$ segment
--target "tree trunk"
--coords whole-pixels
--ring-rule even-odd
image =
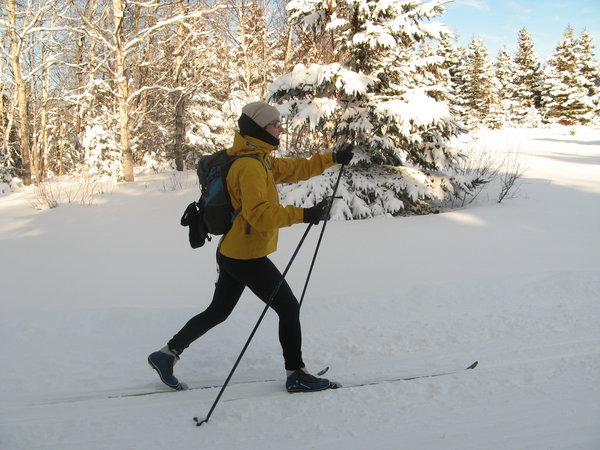
[[[176,168],[177,171],[184,171],[184,166],[183,147],[185,135],[184,106],[184,97],[183,93],[179,92],[175,107],[175,124],[174,145],[174,149]]]
[[[76,70],[76,89],[82,89],[84,84],[83,79],[84,55],[84,49],[85,39],[83,35],[76,39],[75,54],[75,63],[78,68]],[[74,131],[74,135],[78,137],[82,130],[82,106],[79,100],[76,106],[75,114]],[[92,58],[91,52],[91,48],[89,57]]]
[[[184,171],[184,166],[183,147],[185,136],[184,103],[184,92],[178,91],[174,94],[175,100],[175,127],[173,147],[176,167],[176,171]],[[179,23],[177,32],[178,44],[175,62],[175,86],[179,87],[181,80],[181,67],[183,59],[183,47],[185,40],[185,28],[183,23]],[[183,4],[183,0],[178,0],[178,6],[180,14],[185,14],[185,8]]]
[[[11,48],[11,57],[13,69],[13,75],[17,93],[17,102],[19,117],[20,152],[22,163],[22,178],[24,185],[31,185],[31,162],[30,157],[31,149],[30,126],[26,88],[25,82],[22,76],[22,70],[19,57],[22,46],[16,31],[16,19],[15,0],[8,0],[8,12],[10,28]]]
[[[64,161],[65,149],[64,145],[65,139],[65,126],[63,121],[58,124],[58,161],[59,167],[58,172],[59,176],[64,175]]]
[[[133,153],[131,147],[130,125],[128,104],[129,94],[128,78],[125,71],[126,59],[122,40],[124,17],[124,4],[122,0],[113,0],[114,19],[115,31],[115,49],[118,95],[120,136],[123,159],[124,176],[124,180],[128,182],[134,181],[133,164]]]
[[[47,177],[48,165],[49,142],[48,125],[48,108],[49,100],[50,78],[50,71],[48,67],[46,67],[46,51],[44,47],[42,49],[42,59],[44,66],[42,78],[42,96],[40,133],[41,135],[39,150],[41,154],[38,159],[38,169],[36,175],[38,182],[40,182]]]

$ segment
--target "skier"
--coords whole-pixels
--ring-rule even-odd
[[[279,228],[303,222],[317,225],[324,217],[328,203],[327,198],[310,208],[280,205],[276,183],[305,180],[317,175],[337,163],[348,164],[353,157],[352,146],[347,146],[340,150],[322,155],[317,153],[309,159],[299,158],[276,158],[269,154],[280,145],[279,136],[286,131],[281,124],[279,110],[264,102],[255,102],[245,105],[238,121],[240,131],[235,133],[233,145],[228,151],[229,155],[256,154],[261,158],[239,158],[234,161],[227,176],[227,186],[234,211],[241,207],[241,211],[235,218],[231,229],[222,237],[217,250],[218,276],[212,301],[208,308],[188,321],[163,348],[149,355],[148,362],[158,373],[163,383],[174,390],[186,389],[173,373],[173,366],[187,347],[209,330],[226,319],[234,309],[245,287],[249,287],[255,295],[266,303],[283,276],[267,256],[276,250]],[[316,391],[333,387],[329,380],[311,375],[304,366],[301,350],[301,327],[299,317],[299,304],[288,284],[284,280],[270,306],[279,317],[279,336],[287,375],[286,386],[287,392]]]

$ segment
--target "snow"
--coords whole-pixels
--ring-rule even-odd
[[[279,379],[271,383],[230,385],[208,424],[195,428],[192,417],[206,415],[218,392],[213,389],[114,399],[104,397],[121,392],[160,388],[157,376],[146,364],[146,355],[163,345],[190,317],[208,305],[216,276],[214,259],[215,241],[200,250],[191,250],[178,220],[187,203],[198,195],[193,172],[146,175],[96,196],[93,206],[62,204],[53,210],[35,211],[28,202],[29,189],[0,196],[0,332],[2,368],[0,376],[0,447],[4,449],[130,449],[134,448],[223,449],[600,449],[600,207],[600,127],[562,128],[481,132],[474,144],[491,152],[519,151],[527,170],[514,197],[496,204],[497,186],[489,186],[469,207],[437,215],[329,222],[302,309],[305,361],[314,372],[329,364],[329,376],[343,383],[457,369],[479,359],[479,368],[449,376],[302,395],[285,394],[275,315],[268,313],[232,380]],[[190,385],[222,384],[261,311],[263,305],[247,292],[229,320],[190,346],[176,367],[176,374]],[[288,277],[292,287],[299,296],[319,233],[313,229]],[[306,227],[299,225],[281,231],[279,249],[272,259],[283,269]]]
[[[313,64],[307,66],[300,64],[295,65],[292,71],[277,78],[269,87],[269,97],[279,91],[286,91],[300,89],[307,90],[315,87],[325,82],[333,83],[336,88],[342,90],[349,95],[366,93],[369,86],[373,83],[373,79],[363,74],[354,72],[343,67],[337,63],[327,65]]]
[[[393,117],[396,122],[401,125],[401,133],[409,137],[414,142],[421,139],[420,135],[411,133],[411,126],[416,124],[417,126],[428,125],[441,121],[450,121],[451,117],[448,107],[448,103],[444,101],[436,101],[425,93],[422,89],[413,89],[408,91],[404,95],[404,100],[391,100],[378,103],[375,108],[378,115],[383,118],[388,116]]]

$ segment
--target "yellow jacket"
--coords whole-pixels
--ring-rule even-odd
[[[262,161],[248,157],[236,159],[231,166],[227,178],[227,186],[234,211],[241,207],[241,211],[236,217],[231,228],[222,238],[219,249],[220,253],[227,257],[238,259],[251,259],[263,257],[277,250],[278,229],[284,227],[303,222],[303,209],[292,205],[283,207],[280,203],[276,183],[301,181],[320,174],[328,168],[334,165],[332,152],[324,155],[316,154],[309,159],[299,158],[274,158],[269,155],[276,147],[255,138],[236,133],[233,146],[226,152],[230,155],[257,154]]]

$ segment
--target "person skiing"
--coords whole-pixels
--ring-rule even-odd
[[[278,229],[298,223],[318,224],[326,214],[329,199],[324,199],[311,208],[280,205],[276,183],[305,180],[317,175],[335,164],[348,164],[353,156],[352,146],[348,145],[338,151],[314,155],[310,158],[278,158],[270,155],[278,147],[280,135],[286,131],[281,124],[279,110],[265,102],[253,102],[243,107],[232,147],[226,151],[230,155],[257,154],[260,159],[247,157],[234,159],[227,176],[227,186],[234,211],[241,207],[241,212],[235,217],[231,229],[222,237],[217,250],[218,278],[211,303],[204,311],[190,319],[164,347],[148,355],[148,363],[157,373],[164,384],[175,390],[185,389],[185,384],[180,382],[173,373],[173,368],[183,352],[190,344],[227,318],[233,310],[246,286],[266,304],[283,276],[267,256],[277,249]],[[316,391],[333,387],[329,380],[311,375],[305,367],[301,350],[301,326],[299,318],[299,303],[284,279],[270,306],[279,317],[279,336],[287,376],[286,385],[287,392]]]

